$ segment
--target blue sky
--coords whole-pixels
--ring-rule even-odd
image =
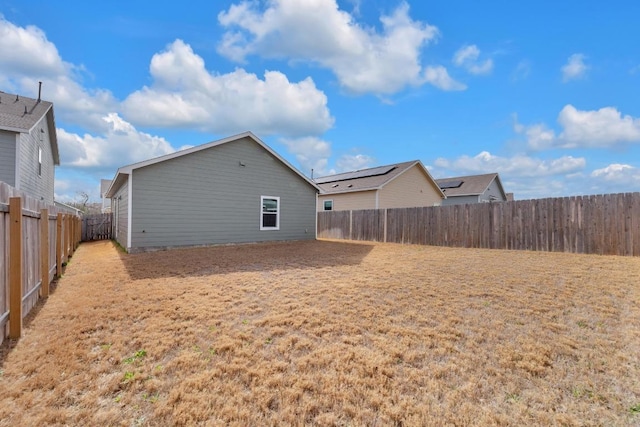
[[[43,98],[54,102],[61,158],[56,178],[56,198],[69,201],[85,190],[97,201],[99,178],[111,178],[120,166],[249,130],[253,132],[308,176],[313,168],[315,176],[420,158],[436,178],[499,171],[506,190],[518,199],[640,191],[640,26],[640,1],[466,1],[311,0],[148,2],[66,2],[0,0],[0,91],[37,97],[38,81],[43,81]]]

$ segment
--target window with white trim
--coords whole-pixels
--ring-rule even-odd
[[[280,198],[273,196],[261,196],[261,205],[260,226],[260,230],[279,230],[279,221],[280,217],[279,213],[280,209]]]
[[[42,149],[40,148],[38,148],[38,175],[41,176],[42,172]]]
[[[332,211],[333,209],[333,200],[325,200],[323,203],[323,210],[326,211]]]

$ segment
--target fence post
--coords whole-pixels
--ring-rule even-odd
[[[56,227],[57,225],[56,236],[56,275],[58,278],[62,276],[62,269],[63,247],[63,238],[62,234],[63,224],[63,214],[58,212],[57,217],[57,222]]]
[[[387,219],[388,209],[385,208],[384,211],[384,216],[383,233],[384,233],[383,238],[383,242],[387,242]]]
[[[70,251],[69,253],[71,257],[75,251],[75,225],[74,216],[70,216],[69,219],[70,228],[70,232],[69,236],[70,236]]]
[[[9,210],[10,216],[10,243],[9,252],[10,256],[9,269],[10,294],[9,303],[9,338],[14,339],[20,338],[22,326],[22,202],[20,197],[11,197]]]
[[[76,227],[77,225],[75,240],[76,250],[79,246],[81,241],[81,228],[82,230],[81,218],[77,216],[76,217]]]
[[[64,262],[68,262],[69,258],[70,248],[70,225],[69,216],[70,215],[66,214],[63,217],[64,223],[63,228],[64,226]]]
[[[49,297],[49,226],[48,209],[41,209],[40,226],[40,248],[41,270],[41,296],[45,298]]]
[[[71,257],[73,254],[74,249],[73,244],[73,231],[74,227],[73,226],[72,217],[68,214],[67,217],[68,232],[67,234],[69,238],[68,243],[68,256],[67,258]]]

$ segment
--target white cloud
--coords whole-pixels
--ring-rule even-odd
[[[93,130],[99,130],[103,124],[101,118],[105,113],[116,106],[116,102],[109,91],[85,89],[78,81],[78,74],[83,70],[83,66],[76,66],[62,60],[55,45],[49,41],[43,31],[34,26],[20,27],[0,17],[0,81],[4,82],[8,89],[35,98],[38,94],[38,82],[43,81],[42,99],[54,102],[57,118],[85,126]]]
[[[155,55],[152,59],[150,68],[153,84],[133,93],[123,102],[122,109],[127,119],[140,125],[170,127],[188,127],[216,133],[234,133],[250,130],[260,134],[279,134],[296,136],[320,134],[333,126],[333,120],[328,110],[326,95],[315,87],[313,80],[307,78],[297,83],[290,82],[284,74],[276,71],[266,71],[263,80],[240,68],[231,73],[221,75],[213,74],[206,70],[204,60],[194,52],[189,45],[177,39],[164,51]]]
[[[363,154],[346,154],[339,157],[336,163],[336,166],[339,172],[344,172],[358,170],[368,168],[372,166],[375,160],[375,159],[367,155]]]
[[[613,163],[604,168],[594,170],[591,174],[592,177],[615,183],[630,184],[637,189],[640,184],[640,169],[634,167],[630,165]]]
[[[397,92],[410,85],[417,86],[434,81],[423,77],[425,72],[420,59],[422,49],[438,37],[438,28],[410,18],[408,4],[404,1],[389,15],[381,15],[382,31],[364,26],[355,21],[352,15],[339,9],[336,0],[318,0],[301,2],[297,0],[271,0],[263,10],[259,10],[256,2],[243,1],[218,14],[219,23],[228,29],[218,47],[218,53],[241,63],[248,55],[257,54],[273,58],[287,58],[300,61],[308,61],[329,69],[336,75],[342,87],[351,92],[358,94],[366,93],[389,94]]]
[[[464,155],[454,159],[437,158],[430,169],[430,171],[434,177],[439,178],[490,173],[498,172],[506,192],[513,192],[516,199],[524,199],[568,196],[572,194],[583,193],[586,183],[584,174],[587,163],[585,158],[568,156],[548,159],[537,158],[521,154],[505,157],[492,154],[488,151],[483,151],[474,156]]]
[[[532,66],[530,60],[521,60],[516,67],[512,73],[511,77],[513,81],[517,81],[524,80],[528,77],[531,72]]]
[[[0,14],[0,56],[2,60],[0,64],[0,70],[3,74],[10,72],[17,75],[40,75],[53,77],[68,72],[69,65],[62,61],[55,45],[48,40],[44,32],[35,26],[19,27],[6,20]]]
[[[524,127],[520,126],[521,131],[525,134],[529,148],[536,150],[544,150],[553,147],[556,142],[555,130],[549,129],[545,124],[541,123]]]
[[[463,84],[456,81],[450,77],[445,67],[441,66],[431,67],[430,66],[425,68],[424,73],[424,79],[425,81],[442,90],[449,91],[456,91],[465,90],[467,87]]]
[[[570,56],[567,62],[561,69],[563,78],[563,82],[566,82],[584,77],[589,68],[584,62],[587,56],[577,53]]]
[[[571,105],[566,105],[559,114],[558,121],[564,129],[560,137],[563,147],[572,148],[581,146],[598,147],[605,147],[621,143],[640,142],[640,118],[634,118],[628,115],[623,116],[615,107],[605,107],[598,110],[584,111],[578,110]]]
[[[553,148],[584,148],[609,147],[632,143],[640,143],[640,118],[634,118],[629,115],[622,115],[615,107],[605,107],[598,110],[579,110],[568,103],[560,112],[557,120],[563,130],[558,134],[543,123],[527,126],[518,123],[516,117],[514,125],[514,132],[526,135],[527,144],[531,149],[538,150]]]
[[[313,169],[313,176],[321,176],[330,173],[327,169],[328,160],[331,154],[331,144],[317,137],[303,137],[305,138],[287,139],[282,139],[281,142],[287,147],[288,151],[294,154],[304,174],[310,176]]]
[[[493,59],[487,59],[483,61],[478,61],[480,54],[479,48],[475,45],[465,45],[455,52],[453,58],[453,62],[456,66],[465,68],[470,73],[476,75],[490,74],[493,69]]]
[[[450,160],[442,158],[438,158],[434,163],[436,167],[451,170],[461,175],[466,174],[476,174],[496,172],[514,177],[535,177],[570,174],[580,171],[586,166],[586,159],[579,157],[565,156],[555,159],[547,160],[531,157],[524,155],[517,155],[510,157],[504,157],[493,155],[487,151],[483,151],[473,157],[464,155],[454,160]]]
[[[107,129],[103,135],[97,136],[86,134],[82,136],[68,132],[63,129],[57,129],[58,141],[60,145],[61,159],[62,166],[85,168],[99,168],[112,171],[121,166],[167,154],[175,151],[165,139],[139,131],[132,125],[113,112],[103,117]]]
[[[39,80],[43,82],[43,99],[54,102],[57,121],[82,127],[94,135],[109,131],[108,125],[102,118],[111,113],[119,113],[137,126],[184,127],[215,133],[233,133],[249,130],[264,134],[277,133],[294,136],[321,134],[334,124],[327,107],[326,95],[317,89],[310,77],[294,84],[283,73],[267,71],[262,79],[241,69],[220,76],[206,70],[203,59],[192,51],[191,47],[179,40],[170,45],[166,51],[156,54],[151,61],[150,70],[154,85],[134,92],[121,104],[109,90],[85,88],[81,82],[84,66],[64,62],[54,44],[48,40],[45,33],[36,27],[18,27],[0,16],[0,81],[6,89],[26,96],[37,97]]]

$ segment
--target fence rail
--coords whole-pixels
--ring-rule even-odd
[[[83,241],[108,240],[112,238],[112,213],[104,213],[102,214],[98,214],[86,215],[82,217],[82,231],[81,240]]]
[[[38,200],[26,196],[4,183],[0,181],[0,344],[6,337],[19,338],[22,330],[22,320],[36,304],[41,296],[47,298],[51,281],[62,274],[62,268],[77,247],[80,235],[80,219],[54,206],[49,206]]]
[[[540,199],[494,203],[471,204],[433,207],[348,211],[318,212],[318,237],[459,247],[547,251],[634,256],[640,256],[640,193],[623,193],[617,194]]]

